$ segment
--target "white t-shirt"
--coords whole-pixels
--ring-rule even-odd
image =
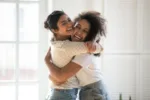
[[[82,53],[87,53],[87,49],[84,44],[84,42],[74,42],[67,40],[63,41],[55,41],[51,42],[51,55],[53,64],[61,68],[62,67],[63,67],[69,63],[75,55],[84,54]],[[66,83],[59,86],[57,86],[53,84],[52,85],[53,88],[66,89],[70,89],[79,87],[79,84],[77,79],[74,75],[73,77],[69,78]],[[100,46],[97,43],[96,50],[94,53],[99,53],[101,50]]]
[[[103,77],[101,72],[100,69],[100,65],[99,67],[96,63],[96,58],[95,56],[91,54],[92,55],[88,54],[80,54],[82,55],[75,56],[75,58],[71,61],[73,62],[80,65],[81,67],[82,65],[82,67],[78,73],[77,71],[76,77],[78,78],[80,86],[84,86],[98,81],[101,80],[102,80]]]

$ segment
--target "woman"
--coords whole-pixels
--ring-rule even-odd
[[[62,67],[69,63],[73,56],[78,55],[82,53],[86,53],[88,52],[92,53],[93,51],[92,49],[88,49],[89,45],[89,43],[85,45],[85,43],[83,42],[70,42],[69,40],[71,33],[72,35],[73,30],[72,25],[73,27],[73,24],[69,17],[62,11],[53,11],[47,18],[45,22],[45,28],[49,30],[53,33],[54,37],[54,38],[51,42],[51,48],[52,60],[54,64],[61,68]],[[72,77],[71,77],[64,83],[66,84],[57,85],[53,84],[52,87],[53,88],[52,93],[49,97],[50,100],[60,100],[58,99],[65,100],[75,100],[76,94],[76,89],[78,85],[78,81],[76,77],[74,76]],[[94,49],[94,53],[101,51],[99,45],[96,49],[96,52]],[[57,76],[52,76],[52,78],[57,80]],[[48,70],[52,73],[53,73],[50,69]],[[59,55],[63,55],[62,57]],[[93,47],[95,47],[94,45]],[[56,67],[55,69],[57,69]],[[92,45],[91,46],[92,48]]]
[[[59,70],[54,70],[53,68],[57,67],[51,62],[48,61],[51,59],[51,56],[48,52],[45,58],[45,61],[48,67],[52,69],[52,73],[50,76],[50,79],[54,81],[57,84],[65,82],[66,80],[74,75],[76,75],[77,79],[79,80],[79,84],[81,88],[81,90],[79,94],[80,96],[80,100],[109,100],[109,98],[104,86],[101,73],[100,70],[96,69],[98,68],[95,63],[93,59],[95,58],[95,55],[89,54],[84,54],[76,56],[72,61],[62,68],[57,69]],[[95,12],[87,12],[80,14],[75,20],[75,21],[77,24],[75,27],[75,31],[71,38],[72,38],[73,41],[98,41],[96,40],[96,36],[99,41],[100,39],[101,38],[97,35],[104,36],[105,36],[105,20],[102,18],[101,17],[99,13]],[[53,76],[57,76],[57,82],[53,77]],[[59,78],[59,82],[58,80]]]

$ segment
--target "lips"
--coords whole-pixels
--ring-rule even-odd
[[[68,28],[67,31],[72,31],[73,29],[72,28]]]
[[[77,40],[81,40],[81,37],[80,37],[76,35],[74,35],[74,38]]]

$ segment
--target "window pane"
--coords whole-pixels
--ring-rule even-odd
[[[7,3],[0,3],[0,41],[14,41],[15,39],[16,33],[15,35],[16,31],[16,9],[15,4]]]
[[[38,61],[38,45],[36,44],[20,44],[19,47],[19,70],[20,74],[19,77],[20,81],[31,80],[35,80],[37,79],[37,75]]]
[[[1,85],[0,83],[0,100],[15,100],[15,86],[11,85]]]
[[[38,91],[39,93],[38,89],[38,85],[36,84],[32,84],[34,85],[19,85],[19,95],[18,93],[19,99],[17,100],[40,100],[38,98],[39,96]]]
[[[39,26],[39,21],[38,23],[39,18],[38,15],[39,17],[38,13],[39,9],[38,11],[38,4],[20,4],[19,9],[19,13],[20,17],[19,15],[20,25],[19,23],[20,29],[19,27],[20,36],[19,40],[22,41],[38,41],[38,40],[39,33],[38,35],[39,30],[38,32]]]
[[[15,54],[16,56],[15,51],[15,45],[13,44],[0,44],[0,80],[14,80],[15,69],[13,68],[15,68],[15,64],[16,60],[14,59],[16,59]]]

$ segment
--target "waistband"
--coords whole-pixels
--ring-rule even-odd
[[[78,90],[78,88],[68,89],[63,89],[53,88],[53,90],[60,91],[69,91]]]
[[[95,82],[84,86],[82,87],[81,88],[81,89],[92,88],[104,87],[104,85],[102,81],[102,80]]]

